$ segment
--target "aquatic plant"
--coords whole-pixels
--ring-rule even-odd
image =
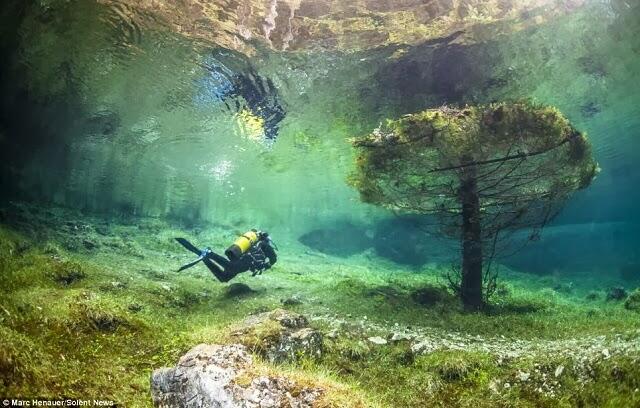
[[[397,211],[434,215],[439,234],[460,240],[462,264],[447,277],[468,310],[479,310],[496,288],[496,273],[490,268],[495,256],[513,249],[514,233],[529,228],[528,240],[538,239],[541,230],[559,211],[572,193],[589,185],[598,171],[598,166],[592,156],[590,144],[585,134],[577,131],[556,108],[525,102],[515,102],[453,108],[445,106],[405,116],[397,120],[391,120],[368,135],[351,141],[358,151],[355,170],[349,181],[359,192],[362,201]]]
[[[624,306],[627,310],[636,311],[636,312],[640,312],[640,288],[632,292],[625,301]]]
[[[326,389],[326,407],[423,407],[427,403],[433,406],[558,406],[569,400],[581,401],[584,406],[635,406],[638,402],[638,377],[637,343],[637,314],[624,308],[622,302],[604,302],[584,302],[581,297],[553,291],[550,286],[563,281],[559,278],[551,281],[531,275],[505,271],[509,290],[496,295],[501,303],[482,315],[461,313],[449,294],[438,287],[438,268],[421,273],[393,264],[326,263],[325,258],[301,252],[259,278],[247,280],[255,293],[229,297],[230,288],[213,283],[205,270],[192,269],[186,274],[168,273],[166,256],[137,257],[124,246],[106,246],[109,237],[123,235],[145,254],[188,256],[169,242],[177,231],[166,221],[145,218],[102,224],[99,219],[56,209],[58,223],[47,218],[52,211],[32,206],[29,217],[12,216],[25,222],[21,233],[0,226],[0,274],[5,278],[0,289],[0,395],[57,397],[61,395],[101,396],[129,406],[150,406],[149,377],[151,370],[172,365],[194,345],[242,340],[257,353],[255,370],[247,373],[246,382],[258,375],[286,375],[299,383]],[[262,355],[269,345],[280,343],[283,327],[255,318],[280,306],[281,299],[304,293],[304,302],[296,306],[296,313],[277,311],[266,315],[295,316],[299,312],[309,320],[309,327],[325,335],[321,358],[294,353],[295,361],[272,364]],[[91,236],[100,244],[95,250],[70,252],[59,244],[73,238],[80,240]],[[87,277],[65,286],[54,279],[52,271],[81,269]],[[220,225],[199,233],[212,243],[228,227]],[[61,221],[93,227],[60,229]],[[441,294],[433,306],[424,301],[429,293]],[[239,336],[230,336],[239,327],[251,328]],[[371,342],[372,335],[386,340],[386,345]],[[563,364],[565,370],[558,379],[553,373]],[[528,348],[514,359],[511,350]],[[33,232],[49,239],[33,241]],[[302,322],[299,318],[288,318],[289,325]],[[97,226],[102,226],[100,237],[92,235]],[[246,327],[247,319],[261,324]],[[298,335],[313,333],[303,327]],[[576,282],[578,294],[584,282]],[[532,374],[526,382],[521,373]],[[195,240],[196,229],[187,235]]]

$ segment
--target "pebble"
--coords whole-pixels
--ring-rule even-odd
[[[391,342],[395,342],[406,341],[412,340],[413,336],[408,335],[403,333],[393,333],[393,334],[390,339]]]
[[[135,313],[136,313],[142,310],[143,308],[142,306],[136,303],[133,303],[128,306],[128,308],[129,310]]]
[[[577,339],[545,340],[539,340],[533,341],[508,339],[503,336],[487,337],[450,332],[429,328],[419,328],[413,329],[409,326],[400,328],[401,324],[393,321],[387,325],[383,325],[368,321],[360,321],[365,332],[384,333],[389,342],[399,341],[409,335],[411,351],[414,355],[430,353],[437,350],[457,350],[480,351],[494,355],[499,366],[526,356],[551,356],[560,355],[571,359],[583,366],[588,368],[590,364],[603,358],[607,359],[616,354],[626,354],[640,352],[640,342],[638,336],[619,336],[613,335],[609,337],[603,335]],[[565,367],[558,367],[545,374],[538,363],[534,365],[536,374],[527,381],[539,378],[543,380],[563,376]],[[336,318],[328,317],[332,324],[336,322]],[[347,323],[346,318],[338,321]],[[640,335],[640,329],[636,332]]]
[[[379,345],[383,345],[387,344],[387,340],[384,339],[384,338],[377,336],[373,336],[375,337],[369,337],[368,340],[369,341],[374,344]]]
[[[296,296],[292,296],[292,297],[284,299],[281,299],[281,303],[286,306],[292,306],[299,305],[303,303],[300,298]]]
[[[517,376],[520,380],[521,381],[525,382],[526,381],[530,378],[530,373],[522,372],[518,372],[518,374]]]

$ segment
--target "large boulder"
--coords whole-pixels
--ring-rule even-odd
[[[158,408],[265,408],[288,407],[311,408],[324,392],[321,388],[304,387],[285,377],[260,375],[255,372],[252,359],[243,345],[214,345],[200,344],[181,357],[176,367],[156,369],[151,375],[151,393],[154,406]]]
[[[299,237],[298,241],[304,245],[319,252],[340,257],[348,257],[363,252],[372,246],[372,240],[368,235],[366,229],[348,222],[341,222],[336,225],[336,228],[321,229],[317,229],[307,232]]]
[[[309,327],[307,319],[302,315],[282,309],[275,310],[251,316],[231,332],[232,341],[243,344],[253,351],[262,355],[271,362],[295,361],[303,357],[319,358],[322,354],[323,346],[323,338],[320,332]]]
[[[429,262],[440,260],[442,252],[442,242],[425,233],[428,229],[428,225],[433,222],[429,218],[417,215],[411,215],[386,219],[381,221],[376,224],[373,242],[374,248],[377,255],[390,260],[396,263],[413,266],[421,266]]]

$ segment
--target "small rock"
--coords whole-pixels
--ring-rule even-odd
[[[142,310],[142,306],[136,303],[134,303],[129,305],[128,306],[128,310],[130,310],[132,312],[136,313]]]
[[[82,270],[80,267],[74,264],[62,264],[57,270],[53,272],[53,276],[54,280],[63,285],[68,286],[80,280],[86,278],[86,274]]]
[[[296,352],[296,354],[304,354],[308,356],[312,356],[318,358],[322,355],[323,341],[321,333],[314,329],[307,327],[294,332],[290,335],[291,343],[288,347]],[[293,356],[291,359],[295,359]],[[274,359],[275,362],[278,359]]]
[[[409,341],[413,339],[413,336],[408,335],[404,333],[393,333],[390,339],[391,342],[398,342],[405,341]]]
[[[588,300],[592,301],[597,300],[599,299],[600,295],[598,292],[592,291],[588,293],[585,298]]]
[[[123,322],[121,319],[116,316],[111,315],[107,314],[98,314],[90,317],[90,320],[94,328],[100,331],[109,332],[115,332],[116,330]]]
[[[605,349],[602,350],[602,354],[605,358],[609,358],[610,356],[610,354],[609,350],[605,348]]]
[[[492,380],[489,385],[489,389],[494,393],[498,393],[499,391],[498,387],[500,384],[500,380]]]
[[[111,284],[112,287],[116,289],[123,289],[127,287],[127,286],[125,283],[117,281],[112,281]]]
[[[84,239],[82,242],[84,247],[89,250],[95,249],[98,245],[94,242],[87,239]]]
[[[373,336],[375,337],[369,337],[368,340],[370,342],[377,345],[383,345],[387,344],[387,342],[384,338],[377,336]]]
[[[427,286],[413,291],[410,295],[413,301],[421,305],[426,306],[432,306],[440,302],[447,300],[450,296],[445,288],[441,287]]]
[[[523,382],[527,382],[530,377],[530,373],[522,372],[519,371],[517,375],[518,379]]]
[[[225,295],[227,297],[235,297],[248,296],[257,292],[251,288],[247,285],[243,283],[232,283],[226,288]]]
[[[292,296],[292,297],[284,299],[281,299],[281,303],[286,306],[292,306],[299,305],[303,303],[298,296]]]
[[[556,378],[557,378],[562,375],[563,371],[564,371],[564,367],[563,365],[559,365],[556,369],[554,374]]]
[[[619,301],[625,299],[627,296],[627,291],[622,287],[609,288],[606,299],[609,301]]]
[[[60,251],[56,245],[51,243],[46,243],[43,249],[43,253],[50,255],[54,258],[60,256]]]
[[[320,357],[323,350],[323,343],[322,334],[316,330],[308,327],[308,321],[304,316],[284,309],[276,309],[272,311],[251,316],[230,334],[239,342],[262,355],[272,362],[294,361],[305,356],[314,357]]]
[[[554,285],[553,290],[560,293],[566,293],[568,294],[573,292],[574,287],[573,282],[568,282],[570,283],[558,283]]]
[[[430,342],[428,341],[422,341],[411,345],[411,349],[412,353],[417,354],[424,354],[429,353],[437,349],[438,347]]]

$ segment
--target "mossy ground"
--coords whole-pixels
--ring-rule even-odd
[[[327,406],[358,406],[360,399],[347,397],[351,393],[364,396],[368,407],[472,406],[479,407],[640,406],[639,313],[625,309],[622,302],[607,301],[604,290],[618,282],[579,276],[532,276],[506,270],[492,309],[483,314],[464,314],[455,298],[436,288],[442,285],[441,270],[436,264],[419,271],[405,269],[367,254],[346,258],[334,258],[307,251],[294,242],[280,242],[280,259],[276,267],[261,276],[240,275],[235,281],[248,284],[256,292],[234,297],[201,265],[178,274],[174,270],[191,256],[171,240],[178,235],[221,249],[234,237],[235,229],[220,224],[188,230],[156,219],[110,219],[83,216],[70,211],[16,206],[4,213],[5,225],[0,228],[0,263],[2,282],[0,289],[0,395],[58,397],[63,396],[111,399],[126,407],[150,406],[149,375],[154,368],[176,364],[178,357],[199,342],[216,343],[228,338],[228,328],[253,313],[282,307],[282,300],[296,296],[303,302],[290,307],[309,317],[313,324],[327,333],[325,357],[282,366],[264,365],[264,370],[283,372],[307,382],[334,383]],[[449,342],[450,346],[424,354],[412,352],[408,340],[376,345],[366,340],[371,335],[386,337],[395,332],[410,332]],[[592,345],[581,363],[570,350]],[[501,348],[526,350],[517,357],[501,356]],[[554,375],[560,365],[565,368],[559,376]]]

